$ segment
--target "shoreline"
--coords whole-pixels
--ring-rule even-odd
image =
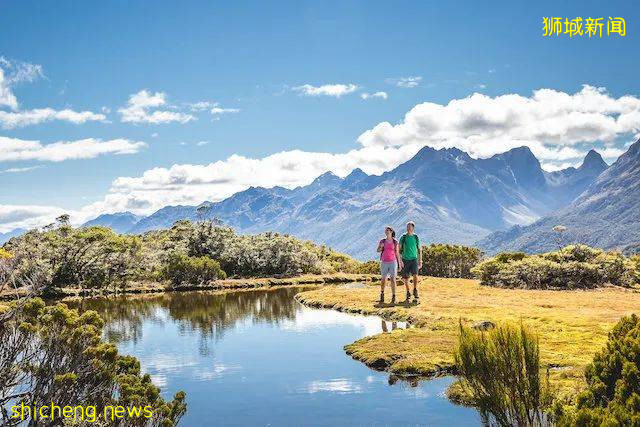
[[[637,288],[604,287],[590,290],[531,290],[499,288],[484,286],[474,279],[450,279],[421,276],[418,286],[422,297],[419,305],[377,304],[378,288],[371,286],[361,289],[342,289],[335,287],[324,287],[299,293],[295,297],[297,301],[310,307],[323,308],[349,313],[378,316],[389,321],[406,321],[415,327],[385,332],[365,337],[344,346],[344,350],[349,356],[373,369],[400,376],[416,376],[427,378],[455,374],[453,351],[457,343],[460,324],[470,326],[483,321],[497,323],[524,321],[527,327],[536,332],[540,339],[541,365],[549,368],[551,382],[560,399],[573,400],[584,384],[584,369],[606,342],[610,330],[621,317],[638,311],[640,304],[640,293]],[[458,387],[452,385],[446,395],[455,403],[465,404],[464,397]]]
[[[53,300],[78,297],[87,298],[142,294],[154,294],[175,292],[254,289],[278,286],[316,285],[361,282],[373,282],[377,276],[366,274],[336,273],[332,274],[307,275],[284,278],[269,277],[261,278],[227,279],[214,281],[204,285],[188,285],[173,287],[166,282],[139,281],[130,283],[123,289],[109,287],[104,289],[91,289],[63,288],[57,289],[55,293],[46,296],[38,295],[32,296],[49,300]],[[0,293],[0,301],[11,301],[28,296],[28,291],[19,290],[8,290]]]

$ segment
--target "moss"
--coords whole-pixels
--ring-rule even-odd
[[[640,291],[617,288],[605,288],[587,291],[562,291],[503,289],[482,286],[475,280],[422,277],[419,286],[422,302],[416,306],[381,306],[377,304],[379,289],[376,285],[350,289],[330,286],[300,293],[295,297],[301,302],[311,306],[331,308],[341,311],[381,316],[391,320],[408,321],[416,327],[364,338],[344,347],[348,354],[374,368],[402,374],[409,373],[432,375],[454,371],[453,351],[458,335],[458,322],[468,325],[486,320],[496,323],[520,320],[540,337],[541,363],[545,370],[549,368],[551,384],[562,400],[572,400],[584,384],[584,368],[606,341],[608,332],[621,317],[638,310],[640,306]],[[398,295],[403,295],[403,288],[399,288]]]

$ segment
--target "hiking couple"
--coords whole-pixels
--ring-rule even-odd
[[[404,281],[406,292],[406,303],[410,303],[411,295],[409,285],[409,278],[412,277],[413,281],[413,291],[414,303],[418,302],[418,292],[417,288],[418,278],[418,271],[422,266],[422,256],[419,238],[414,232],[415,227],[415,223],[411,221],[406,224],[406,233],[402,235],[399,241],[395,239],[395,232],[393,228],[388,225],[385,229],[385,238],[379,242],[377,250],[380,254],[381,273],[382,277],[381,284],[380,303],[384,303],[384,294],[387,278],[391,280],[391,287],[392,293],[391,304],[396,304],[396,279],[399,268]]]

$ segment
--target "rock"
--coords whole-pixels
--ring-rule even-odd
[[[473,329],[481,331],[484,331],[495,328],[496,325],[492,322],[487,320],[483,321],[481,321],[474,324],[472,326]]]

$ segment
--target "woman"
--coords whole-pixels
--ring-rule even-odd
[[[387,277],[391,280],[392,297],[391,304],[395,304],[396,300],[396,278],[398,270],[398,267],[402,268],[402,263],[399,252],[399,247],[398,242],[395,238],[395,232],[392,227],[387,226],[385,229],[385,238],[379,242],[377,250],[380,254],[381,276],[381,284],[380,303],[384,303],[384,294]]]

